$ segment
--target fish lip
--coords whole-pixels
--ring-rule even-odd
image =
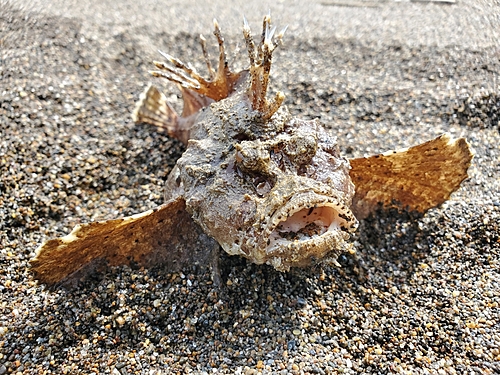
[[[328,195],[312,191],[308,191],[295,194],[288,199],[287,203],[277,209],[269,219],[265,228],[262,238],[266,243],[262,243],[268,255],[273,255],[284,251],[291,248],[296,249],[305,248],[312,243],[324,242],[333,237],[339,237],[339,233],[352,233],[357,229],[358,223],[356,219],[348,206],[341,197],[333,193]],[[314,235],[307,238],[287,240],[283,238],[275,243],[271,240],[273,233],[277,234],[280,223],[284,223],[294,215],[303,210],[326,207],[336,212],[341,223],[338,228],[331,228],[333,220],[328,227],[323,233]]]

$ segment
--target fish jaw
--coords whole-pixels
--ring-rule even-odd
[[[281,194],[279,187],[269,194],[267,199],[254,199],[253,224],[235,233],[235,238],[217,238],[218,233],[212,233],[227,253],[242,255],[257,264],[268,264],[280,271],[286,271],[293,267],[304,267],[321,261],[327,258],[335,258],[350,247],[349,240],[350,234],[357,229],[358,223],[345,200],[345,196],[326,186],[322,186],[315,181],[314,186],[309,183],[303,184],[299,188],[300,182],[312,182],[308,179],[298,178],[294,183],[291,177],[282,180],[284,185],[295,185],[295,191],[287,195]]]

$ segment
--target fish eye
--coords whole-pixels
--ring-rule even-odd
[[[255,172],[266,173],[269,167],[270,155],[269,151],[261,144],[257,142],[248,141],[244,141],[240,143],[235,145],[236,152],[235,155],[235,160],[238,165],[243,171],[248,172]]]
[[[265,195],[270,192],[274,185],[274,181],[268,176],[257,176],[253,178],[253,184],[256,192],[259,197],[261,197]]]
[[[311,160],[316,154],[318,145],[316,137],[312,135],[308,135],[304,136],[293,136],[286,144],[284,151],[289,158],[294,162],[300,165],[304,164],[308,164]]]

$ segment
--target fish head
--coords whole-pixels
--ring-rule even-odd
[[[292,118],[286,107],[279,108],[270,119],[263,119],[261,112],[255,111],[245,98],[235,97],[212,104],[201,117],[185,152],[178,162],[178,170],[174,176],[183,189],[187,208],[194,220],[230,254],[243,256],[258,264],[268,263],[279,270],[286,270],[294,266],[306,266],[321,260],[333,258],[349,247],[348,237],[357,227],[357,221],[350,209],[354,188],[349,175],[349,162],[341,156],[336,138],[325,131],[319,121]]]
[[[154,73],[181,85],[184,99],[191,101],[195,98],[210,97],[210,101],[196,100],[197,105],[187,105],[198,110],[194,113],[189,112],[189,138],[180,138],[188,146],[167,181],[167,200],[181,194],[186,202],[186,208],[196,223],[220,244],[227,253],[243,256],[258,264],[268,263],[279,270],[286,270],[293,266],[304,266],[336,255],[348,248],[349,233],[356,229],[357,221],[350,209],[354,188],[349,175],[349,162],[340,155],[336,137],[328,135],[317,120],[301,120],[293,117],[283,104],[285,96],[279,91],[271,98],[267,95],[273,51],[279,46],[286,28],[277,34],[268,14],[264,19],[260,42],[257,46],[245,21],[243,29],[250,64],[247,70],[235,73],[228,70],[218,23],[214,24],[220,52],[218,70],[211,73],[211,80],[201,79],[190,67],[165,54],[173,68],[160,63],[155,64],[161,71]],[[170,126],[174,135],[182,123],[176,120]],[[169,113],[170,109],[165,107],[161,113]],[[177,116],[167,116],[167,121]]]

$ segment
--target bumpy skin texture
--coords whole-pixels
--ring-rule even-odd
[[[204,79],[188,65],[162,52],[169,63],[155,62],[157,69],[152,75],[176,82],[182,93],[185,107],[179,116],[168,103],[166,97],[151,84],[143,94],[133,115],[134,122],[153,124],[187,145],[186,150],[169,176],[165,193],[166,203],[156,209],[131,217],[77,226],[68,236],[47,241],[41,245],[32,261],[33,272],[40,281],[50,285],[71,282],[83,277],[98,265],[138,264],[146,266],[165,265],[170,269],[177,269],[190,262],[209,262],[211,253],[216,255],[219,244],[229,254],[242,256],[257,264],[266,263],[281,271],[325,261],[334,262],[339,253],[350,250],[349,234],[357,229],[357,218],[363,218],[380,208],[397,207],[422,212],[443,203],[466,177],[472,156],[465,139],[452,140],[447,134],[408,149],[348,161],[340,155],[336,138],[326,133],[319,121],[294,119],[282,104],[285,96],[279,92],[269,101],[267,95],[272,53],[281,41],[284,31],[274,37],[275,29],[270,27],[270,16],[265,16],[260,43],[255,45],[246,21],[243,30],[250,62],[249,69],[235,73],[230,71],[226,60],[222,35],[216,21],[214,34],[219,44],[218,71],[212,68],[202,36],[202,47],[210,78]]]
[[[349,208],[354,191],[354,187],[349,176],[349,162],[340,155],[336,139],[328,135],[316,120],[308,121],[293,119],[285,108],[279,109],[270,120],[262,121],[260,112],[253,110],[245,94],[240,94],[213,104],[201,113],[191,132],[191,138],[185,152],[179,160],[167,183],[166,199],[174,198],[171,192],[185,196],[187,209],[193,219],[230,254],[243,256],[258,264],[269,263],[279,270],[286,270],[291,266],[304,266],[330,255],[336,255],[346,247],[350,232],[355,230],[357,223]],[[294,228],[286,221],[294,216]]]

